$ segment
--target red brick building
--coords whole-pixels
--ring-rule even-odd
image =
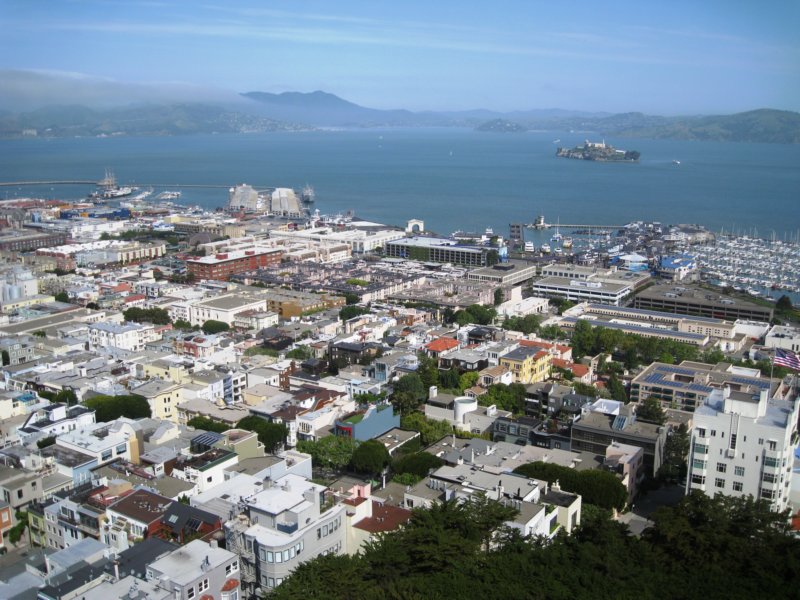
[[[234,274],[255,270],[262,267],[274,266],[280,264],[283,252],[279,249],[271,248],[255,248],[253,249],[229,252],[186,260],[187,270],[195,279],[216,280],[224,281]]]

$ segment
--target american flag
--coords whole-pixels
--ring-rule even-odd
[[[793,370],[800,371],[800,357],[793,352],[781,349],[776,349],[774,360],[775,365],[783,366]]]

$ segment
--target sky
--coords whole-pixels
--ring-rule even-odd
[[[327,91],[367,107],[419,110],[460,110],[483,108],[502,111],[547,108],[616,112],[636,111],[667,115],[730,113],[757,108],[800,109],[800,1],[782,0],[760,3],[751,0],[643,2],[630,1],[512,0],[292,1],[0,0],[0,96],[30,105],[66,99],[129,97],[168,94],[221,98],[234,92]]]

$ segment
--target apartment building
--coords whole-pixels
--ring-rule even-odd
[[[686,485],[686,491],[699,490],[709,495],[719,494],[742,497],[749,496],[769,502],[773,510],[781,511],[787,508],[792,485],[794,453],[798,445],[798,400],[770,399],[767,390],[762,389],[756,394],[726,388],[713,391],[695,411],[688,464],[690,470]]]

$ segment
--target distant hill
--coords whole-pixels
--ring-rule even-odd
[[[8,113],[0,115],[0,137],[17,137],[25,135],[56,137],[125,135],[176,135],[198,133],[243,133],[305,129],[309,128],[257,115],[246,114],[207,104],[155,104],[149,105],[100,110],[79,106],[53,106],[22,113]]]
[[[767,109],[762,109],[730,115],[666,117],[633,112],[617,114],[549,109],[541,109],[503,113],[482,109],[463,111],[433,111],[383,110],[364,107],[324,91],[271,93],[254,91],[236,96],[236,102],[166,102],[109,108],[91,108],[78,104],[46,107],[24,112],[0,111],[0,137],[18,137],[24,135],[70,136],[129,135],[175,135],[197,133],[237,133],[305,130],[320,127],[470,127],[481,131],[508,132],[533,130],[561,132],[574,130],[605,136],[697,140],[777,143],[800,143],[800,113]]]
[[[249,92],[241,95],[261,104],[260,113],[275,119],[296,122],[308,123],[317,126],[350,127],[393,126],[415,126],[423,124],[429,120],[425,117],[418,117],[408,110],[382,110],[363,107],[326,92],[316,91],[311,93],[287,92],[276,94],[261,92]]]
[[[497,118],[486,122],[476,127],[476,131],[504,133],[518,133],[527,131],[527,128],[515,122],[504,119]]]

